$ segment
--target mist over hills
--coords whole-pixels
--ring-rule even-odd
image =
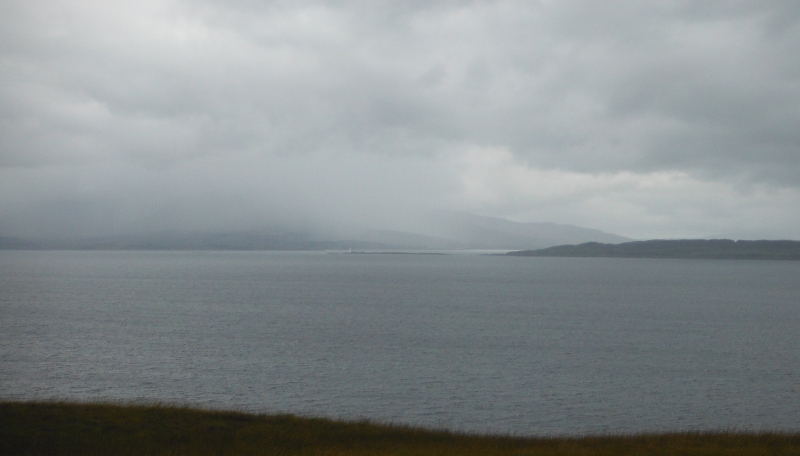
[[[583,242],[619,243],[633,240],[626,237],[608,233],[599,230],[570,225],[544,222],[532,223],[522,223],[500,218],[481,216],[465,213],[445,213],[434,217],[436,225],[434,229],[438,229],[440,234],[472,248],[489,249],[509,249],[514,245],[532,245],[531,249],[574,243],[576,239],[592,239]]]
[[[277,228],[232,232],[180,232],[176,231],[131,235],[55,238],[0,237],[0,248],[10,249],[181,250],[293,250],[308,251],[331,250],[466,250],[476,249],[507,250],[539,249],[558,245],[590,242],[621,243],[631,239],[589,228],[551,223],[521,223],[499,218],[449,212],[426,216],[409,229],[397,230],[362,227],[349,227],[333,229],[319,228],[308,229]]]

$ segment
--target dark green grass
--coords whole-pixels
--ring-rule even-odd
[[[284,415],[259,415],[152,405],[83,404],[60,403],[0,402],[0,455],[371,455],[701,455],[800,455],[800,434],[691,433],[563,438],[531,438],[472,435],[399,426],[390,426],[364,422],[349,422]]]

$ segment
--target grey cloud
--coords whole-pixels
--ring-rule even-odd
[[[358,207],[356,193],[334,184],[307,185],[302,169],[318,157],[342,157],[325,161],[331,173],[353,176],[354,156],[371,161],[363,173],[391,173],[384,164],[394,160],[425,160],[445,178],[425,177],[424,182],[439,201],[454,191],[454,170],[442,170],[441,154],[481,147],[505,148],[530,167],[587,173],[641,172],[685,172],[702,179],[800,188],[800,58],[800,7],[792,1],[624,2],[549,1],[331,2],[180,1],[99,3],[42,1],[5,1],[0,12],[0,166],[33,168],[106,164],[154,169],[152,179],[167,179],[166,171],[206,160],[210,169],[242,156],[260,156],[256,163],[275,179],[281,170],[298,176],[285,184],[296,193],[309,186],[315,196],[304,204],[313,212],[324,206],[314,201],[329,193]],[[278,207],[268,201],[284,199],[278,186],[260,184],[242,189],[226,181],[218,192],[273,194],[253,199],[248,206]],[[387,197],[404,186],[390,190],[373,181],[369,192]],[[162,187],[166,199],[180,200],[180,186]],[[409,167],[403,179],[413,180],[420,169]],[[146,193],[148,177],[134,185]],[[231,170],[231,182],[242,180]]]
[[[151,118],[156,134],[173,121],[198,135],[183,148],[259,146],[266,150],[304,150],[336,145],[357,148],[392,143],[395,151],[427,149],[432,152],[444,142],[508,145],[521,154],[531,154],[545,165],[571,168],[575,161],[616,167],[683,166],[673,153],[674,143],[707,156],[723,155],[728,162],[751,164],[754,153],[746,151],[761,146],[772,152],[766,159],[782,166],[798,137],[792,132],[798,116],[797,65],[791,55],[800,40],[798,27],[784,23],[798,11],[791,3],[743,2],[696,6],[665,2],[652,4],[564,2],[536,8],[529,3],[448,2],[419,9],[386,4],[368,8],[353,4],[333,3],[308,11],[276,2],[266,7],[238,9],[211,3],[211,13],[182,4],[172,21],[178,26],[208,28],[212,34],[182,46],[177,41],[132,43],[113,35],[113,30],[98,26],[63,43],[18,30],[16,60],[34,69],[23,81],[37,80],[74,98],[99,102],[136,136],[143,118]],[[644,117],[661,119],[682,126],[641,140],[609,161],[607,146],[625,143],[626,126]],[[274,33],[262,29],[277,26],[269,15],[281,15],[312,28],[329,19],[333,31]],[[711,138],[738,134],[734,141],[747,150],[734,152],[722,137],[708,144],[693,137]],[[593,148],[604,151],[600,159],[563,154],[574,146],[580,151]],[[714,36],[715,27],[732,20],[745,30],[728,30],[733,36]],[[684,27],[699,36],[677,43]],[[784,21],[783,32],[770,34],[777,17]],[[32,29],[37,32],[54,24],[33,21]],[[722,41],[705,50],[703,38]],[[65,26],[78,27],[79,16]],[[736,48],[744,39],[748,49]],[[119,134],[112,128],[99,133]],[[227,20],[212,19],[218,13]]]

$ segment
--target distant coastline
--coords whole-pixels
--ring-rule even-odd
[[[426,252],[392,251],[353,251],[331,252],[329,253],[334,254],[342,254],[365,255],[449,255],[448,253],[440,252]]]
[[[514,251],[506,254],[508,256],[542,257],[605,257],[628,258],[663,258],[686,259],[735,259],[758,260],[800,260],[800,241],[782,240],[747,240],[713,239],[709,240],[697,239],[685,239],[681,240],[652,240],[628,242],[617,244],[608,244],[591,242],[575,245],[562,245],[542,249]]]

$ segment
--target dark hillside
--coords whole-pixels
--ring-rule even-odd
[[[762,240],[743,240],[735,241],[727,239],[699,240],[692,239],[688,240],[655,240],[628,242],[619,244],[607,244],[592,242],[576,245],[563,245],[543,249],[508,252],[509,256],[574,257],[609,257],[632,258],[673,258],[696,259],[761,259],[800,260],[800,241],[782,240],[778,241]]]

